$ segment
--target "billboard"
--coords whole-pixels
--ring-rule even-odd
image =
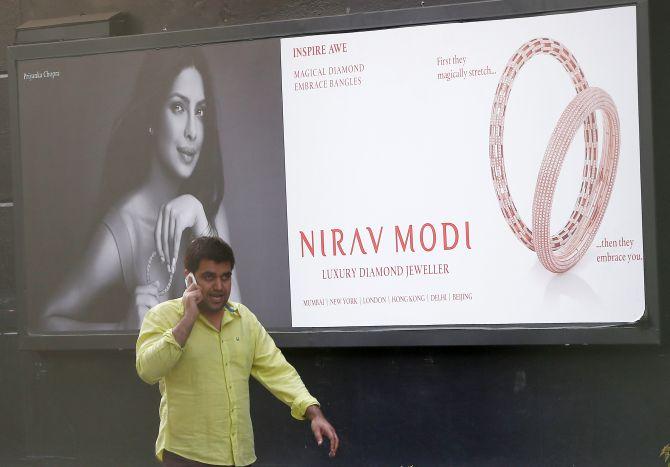
[[[447,24],[282,40],[282,59],[292,322],[299,326],[336,326],[601,322],[635,322],[645,313],[636,54],[636,19],[634,6],[615,9],[473,23]],[[596,101],[579,104],[589,111],[582,117],[568,105],[596,88],[612,102],[616,129]],[[545,216],[545,253],[570,264],[560,267],[541,260],[539,216]],[[618,31],[606,51],[596,46],[603,30]],[[562,244],[552,236],[569,237]],[[560,138],[566,148],[554,148]],[[548,194],[537,191],[547,184]]]
[[[75,53],[62,44],[43,54],[39,46],[17,47],[13,79],[19,247],[18,258],[24,343],[42,348],[131,346],[145,312],[159,302],[180,297],[184,289],[183,248],[196,235],[219,235],[231,243],[237,255],[231,300],[246,303],[281,344],[301,346],[607,342],[654,342],[658,336],[654,307],[656,301],[653,217],[649,186],[651,156],[640,135],[646,133],[648,78],[644,58],[648,45],[640,42],[640,7],[632,5],[520,17],[484,18],[503,15],[481,4],[462,14],[470,22],[442,22],[439,15],[411,9],[363,30],[315,20],[312,33],[291,21],[262,33],[176,33],[81,43]],[[610,31],[607,48],[600,46],[603,31]]]

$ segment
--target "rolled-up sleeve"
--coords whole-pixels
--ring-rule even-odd
[[[175,339],[172,330],[173,324],[159,314],[161,308],[154,308],[148,312],[142,324],[136,347],[136,369],[139,376],[142,380],[150,384],[154,384],[167,374],[179,360],[183,352],[182,348]]]
[[[290,407],[292,416],[299,420],[305,419],[305,413],[307,408],[312,405],[320,405],[317,399],[310,394],[293,366],[287,362],[281,351],[277,348],[273,340],[259,322],[254,319],[257,328],[254,357],[251,374],[255,378],[276,397]]]

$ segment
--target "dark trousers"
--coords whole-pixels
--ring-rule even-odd
[[[165,450],[163,452],[163,458],[162,465],[165,467],[222,467],[211,464],[207,464],[192,460],[187,459],[169,451]]]

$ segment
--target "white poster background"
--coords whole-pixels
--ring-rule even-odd
[[[459,324],[633,322],[643,316],[644,308],[637,88],[635,7],[619,8],[503,20],[424,26],[285,39],[281,41],[292,326],[321,327]],[[544,269],[536,256],[516,239],[502,216],[490,176],[488,140],[490,114],[496,86],[507,61],[524,42],[537,37],[549,37],[563,43],[577,58],[590,84],[608,92],[618,108],[621,126],[621,150],[615,185],[606,214],[590,249],[575,267],[559,275]],[[575,92],[569,77],[556,58],[539,54],[524,66],[513,84],[505,123],[504,148],[509,187],[523,220],[530,226],[532,201],[538,171],[551,132]],[[584,154],[583,134],[580,128],[565,159],[554,201],[551,231],[557,232],[568,218],[579,191]],[[361,268],[447,264],[449,274],[360,277]],[[460,230],[459,244],[454,250],[443,251],[440,223],[453,222]],[[422,250],[417,234],[424,223],[434,224],[438,232],[437,247],[429,253]],[[396,252],[394,229],[398,225],[404,233],[413,225],[415,252]],[[346,52],[298,57],[295,48],[322,46],[329,52],[331,44],[346,44]],[[297,90],[295,84],[350,77],[349,86]],[[439,79],[437,74],[488,68],[496,74]],[[333,255],[331,229],[342,230],[344,255]],[[309,236],[313,230],[315,255],[303,255],[300,230]],[[374,253],[366,227],[377,233],[383,227],[378,253]],[[367,254],[350,247],[357,227]],[[330,67],[355,65],[353,73],[335,74]],[[469,222],[471,250],[464,247],[464,222]],[[607,255],[627,255],[624,262],[601,261]],[[296,77],[295,71],[321,72],[326,76]],[[321,254],[319,236],[324,229],[326,257]],[[325,278],[349,270],[355,277]]]

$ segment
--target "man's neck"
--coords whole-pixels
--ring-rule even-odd
[[[216,330],[220,332],[221,330],[221,326],[222,320],[224,313],[225,307],[217,312],[205,311],[201,311],[201,315],[205,317]]]

